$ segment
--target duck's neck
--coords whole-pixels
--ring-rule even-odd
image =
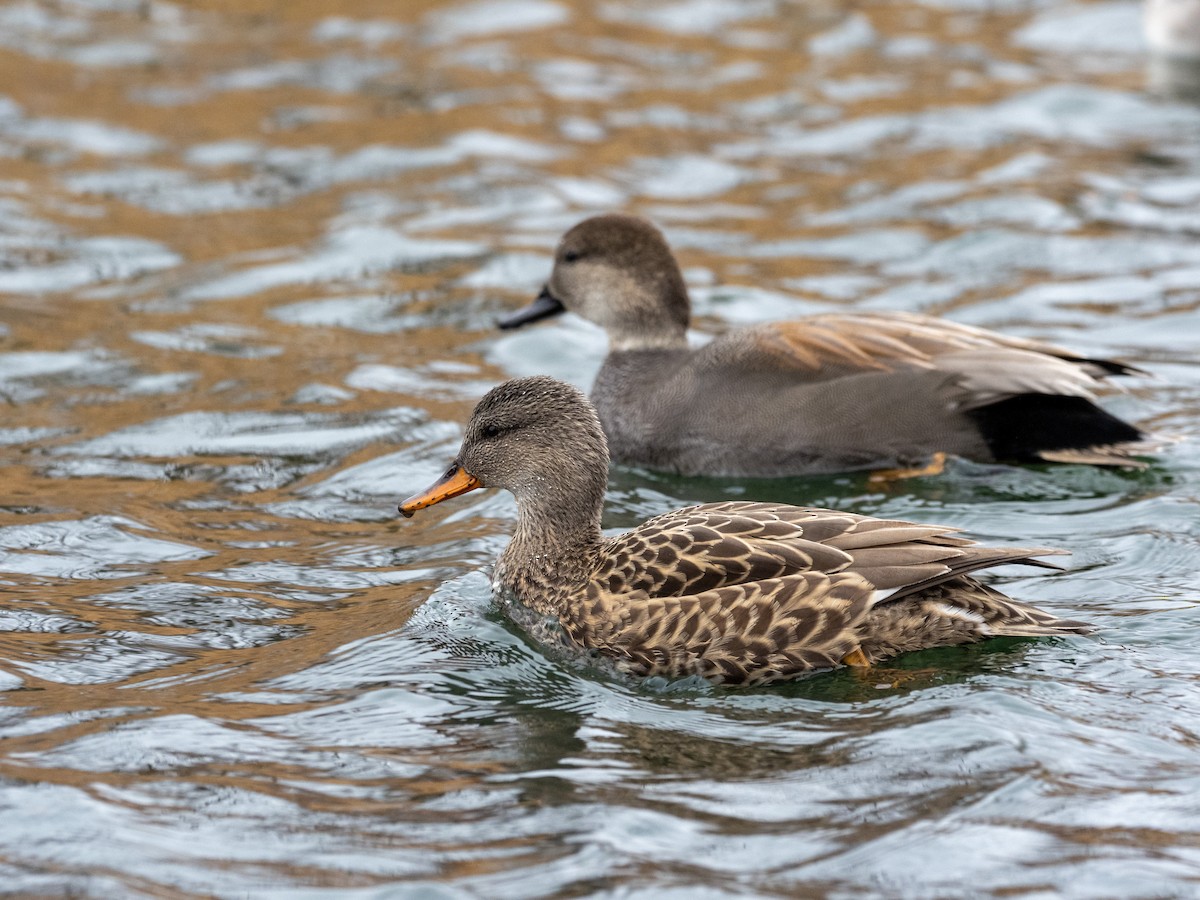
[[[690,313],[690,301],[682,275],[675,261],[663,246],[664,257],[652,261],[651,274],[636,279],[623,272],[615,296],[604,300],[597,308],[590,305],[584,315],[603,328],[608,336],[610,353],[630,351],[686,349]]]
[[[660,322],[646,327],[616,327],[612,325],[607,326],[610,353],[615,353],[629,351],[686,349],[688,345],[686,327],[675,323]]]
[[[600,519],[606,478],[602,477],[591,491],[575,493],[568,497],[554,497],[534,491],[518,497],[518,521],[511,541],[500,557],[496,571],[496,582],[513,592],[522,603],[541,614],[562,618],[569,614],[570,599],[579,595],[595,568],[599,558],[601,542]]]

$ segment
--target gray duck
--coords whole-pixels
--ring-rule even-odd
[[[550,278],[534,303],[500,321],[501,328],[515,328],[568,309],[606,329],[610,348],[591,392],[615,461],[690,475],[773,476],[922,465],[935,455],[950,454],[979,461],[1066,462],[1141,468],[1131,454],[1151,449],[1140,430],[1096,406],[1094,392],[1108,376],[1145,373],[1122,362],[1078,356],[1067,350],[922,315],[873,313],[826,314],[732,330],[695,349],[687,341],[691,305],[681,271],[663,235],[644,218],[612,213],[587,219],[568,230],[558,245]]]
[[[843,665],[868,666],[906,651],[976,642],[994,636],[1029,637],[1088,633],[1087,623],[1064,619],[1012,599],[978,581],[971,573],[1004,563],[1054,567],[1035,558],[1061,552],[1043,548],[988,548],[956,535],[954,528],[881,519],[833,510],[757,502],[722,502],[692,506],[654,517],[626,534],[605,539],[600,524],[609,461],[605,436],[593,407],[579,390],[546,376],[507,381],[489,392],[474,409],[457,456],[441,479],[399,506],[403,516],[476,488],[499,487],[513,492],[519,510],[514,535],[496,564],[493,587],[520,621],[549,623],[568,650],[598,657],[628,676],[699,677],[730,685],[764,684]]]

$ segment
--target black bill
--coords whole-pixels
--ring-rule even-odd
[[[515,329],[525,325],[564,312],[564,307],[561,302],[551,295],[547,287],[543,287],[540,293],[531,303],[506,317],[500,319],[497,324],[500,329]]]

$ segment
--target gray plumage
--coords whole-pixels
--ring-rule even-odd
[[[1140,468],[1131,454],[1149,449],[1141,431],[1095,406],[1094,393],[1106,377],[1139,372],[1120,361],[1086,359],[1063,349],[921,315],[870,313],[824,315],[733,330],[694,350],[688,346],[689,300],[679,267],[663,237],[650,223],[630,215],[604,215],[582,221],[563,236],[537,312],[518,313],[501,324],[512,328],[566,307],[605,328],[611,347],[590,393],[617,461],[688,474],[763,476],[914,465],[939,452],[985,461],[1074,461]]]

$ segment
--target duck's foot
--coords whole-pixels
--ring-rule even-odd
[[[868,481],[876,483],[885,482],[890,482],[909,478],[936,475],[940,475],[944,472],[948,454],[939,451],[934,454],[926,465],[920,468],[894,469],[877,470],[869,475]]]
[[[842,664],[852,669],[857,679],[877,689],[894,689],[911,681],[936,675],[939,671],[933,668],[909,669],[899,669],[874,666],[859,647],[842,657]]]
[[[842,658],[842,664],[848,666],[858,668],[871,668],[871,663],[860,648],[856,648]]]

